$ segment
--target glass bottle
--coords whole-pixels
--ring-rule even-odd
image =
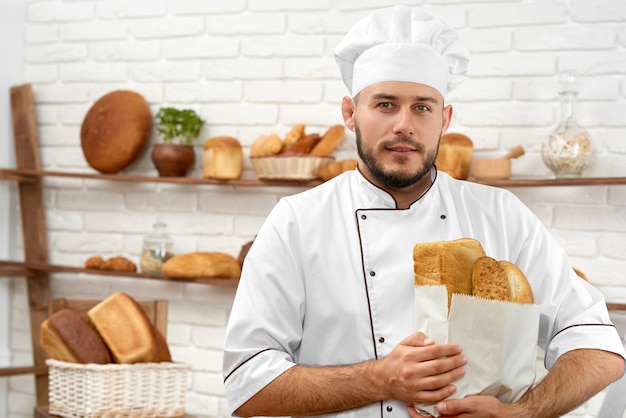
[[[143,247],[140,261],[141,271],[148,273],[160,273],[162,268],[163,263],[173,255],[171,251],[173,245],[173,241],[170,236],[165,233],[166,225],[164,222],[157,220],[153,225],[153,232],[145,237],[143,241]]]
[[[561,120],[557,128],[550,134],[548,142],[542,146],[542,158],[544,162],[553,172],[557,178],[578,177],[593,159],[594,153],[591,136],[588,131],[578,124],[574,115],[575,102],[578,92],[576,74],[570,71],[560,73],[559,82],[559,95],[561,99]]]

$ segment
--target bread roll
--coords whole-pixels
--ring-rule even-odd
[[[356,169],[357,165],[357,160],[353,159],[344,159],[344,160],[333,162],[323,166],[318,169],[315,173],[315,177],[325,181],[329,180],[346,171],[352,170]]]
[[[125,90],[118,90],[107,94],[96,101],[87,113],[82,123],[80,135],[83,153],[88,164],[95,169],[104,173],[117,173],[133,163],[141,154],[149,141],[152,123],[152,115],[148,104],[141,94]]]
[[[508,301],[512,301],[512,293],[510,284],[506,273],[498,261],[488,256],[478,258],[473,266],[472,275],[472,281],[473,285],[472,294],[475,296],[493,300]]]
[[[90,256],[85,262],[85,268],[90,269],[102,269],[105,264],[105,261],[103,257],[99,256]]]
[[[116,256],[108,259],[103,262],[100,269],[105,270],[122,271],[129,272],[133,272],[137,271],[137,267],[135,263],[125,257],[121,256]]]
[[[284,145],[282,140],[277,134],[268,134],[260,135],[252,144],[250,150],[250,157],[256,157],[269,156],[278,154],[282,150]]]
[[[40,345],[50,358],[61,361],[85,364],[91,363],[104,364],[112,362],[112,357],[110,352],[102,338],[83,316],[70,309],[63,309],[53,314],[42,323],[40,329]]]
[[[232,256],[219,252],[193,252],[174,256],[166,261],[163,265],[162,271],[164,275],[171,277],[188,278],[210,277],[229,278],[239,278],[241,274],[241,269],[238,260]]]
[[[445,172],[454,178],[464,180],[469,177],[470,169],[473,153],[473,143],[470,138],[465,135],[457,133],[449,133],[442,136],[440,140],[439,151],[435,162],[437,169]]]
[[[413,251],[414,265],[414,285],[445,285],[448,293],[448,307],[450,306],[452,294],[456,293],[472,295],[472,270],[475,260],[486,255],[479,241],[469,238],[463,238],[452,241],[443,241],[420,243],[415,244]]]
[[[303,138],[296,142],[288,146],[285,146],[281,152],[280,151],[280,155],[295,155],[310,154],[312,150],[321,140],[320,134],[315,133],[307,135]]]
[[[124,363],[151,362],[157,357],[157,352],[155,330],[142,308],[132,297],[123,292],[116,292],[90,309],[87,313],[88,319],[108,346],[116,363]]]
[[[342,125],[336,125],[329,128],[322,138],[315,146],[309,154],[319,156],[324,156],[328,155],[341,143],[345,136],[345,127]]]
[[[287,133],[283,141],[285,146],[290,145],[302,139],[305,135],[305,124],[298,124],[293,126],[291,130]]]
[[[243,169],[243,151],[240,143],[236,138],[228,136],[211,137],[204,143],[203,160],[203,170],[202,174],[203,178],[210,178],[227,180],[232,179],[237,179],[241,176]]]
[[[508,279],[511,291],[511,301],[516,303],[529,304],[534,304],[534,297],[532,289],[525,275],[515,264],[505,260],[501,260],[497,263],[502,267],[506,274]]]

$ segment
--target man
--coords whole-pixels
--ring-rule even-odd
[[[241,416],[301,416],[325,414],[340,417],[419,417],[413,403],[433,403],[443,416],[484,417],[554,417],[571,410],[623,374],[624,354],[619,336],[610,322],[602,294],[575,275],[565,254],[534,215],[508,191],[456,180],[434,168],[439,139],[451,123],[452,107],[444,103],[445,94],[465,78],[468,64],[467,53],[455,32],[438,19],[406,6],[378,10],[355,25],[334,51],[350,95],[342,100],[342,113],[346,126],[356,133],[359,158],[358,168],[306,192],[283,198],[269,215],[247,255],[225,338],[224,367],[225,387],[232,413]],[[547,377],[515,403],[505,405],[493,396],[472,396],[456,400],[446,399],[457,390],[454,383],[464,376],[464,365],[471,361],[457,344],[439,344],[413,328],[415,317],[412,248],[416,242],[450,240],[465,237],[476,238],[492,258],[513,261],[528,277],[541,312],[538,344],[546,350]]]

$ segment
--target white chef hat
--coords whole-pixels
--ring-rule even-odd
[[[447,93],[459,85],[467,76],[469,61],[469,54],[456,31],[449,27],[441,18],[433,16],[421,10],[405,6],[395,6],[374,11],[354,25],[336,47],[334,53],[343,80],[353,98],[366,87],[379,82],[388,81],[404,81],[420,83],[433,87],[445,97]]]

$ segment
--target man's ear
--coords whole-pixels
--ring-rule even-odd
[[[453,109],[452,105],[448,105],[443,108],[442,126],[442,135],[446,133],[450,125],[452,119],[453,113]]]
[[[351,131],[355,131],[354,114],[356,109],[356,105],[353,99],[348,96],[343,96],[342,103],[341,107],[343,119],[345,124]]]

